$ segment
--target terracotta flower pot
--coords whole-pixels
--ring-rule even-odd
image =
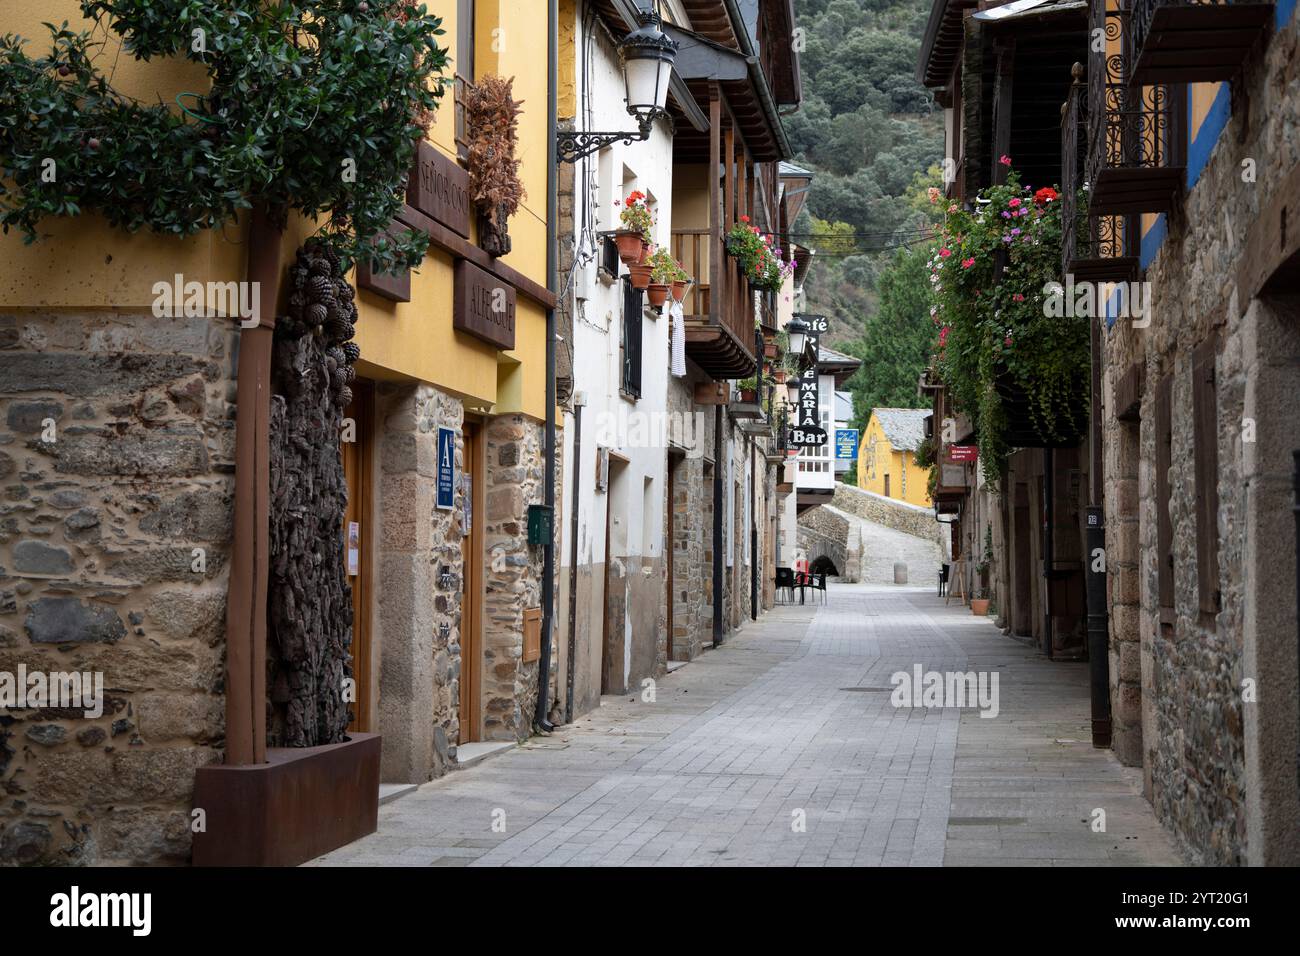
[[[678,302],[683,301],[689,284],[688,280],[676,280],[671,285],[673,299]]]
[[[620,259],[626,264],[631,264],[640,261],[644,241],[640,233],[632,230],[621,230],[614,233],[613,237],[619,252]]]
[[[972,613],[976,616],[987,616],[990,599],[984,598],[971,598],[971,607]]]
[[[634,288],[641,290],[647,289],[650,283],[652,268],[648,264],[640,263],[631,263],[628,265],[631,282]]]
[[[743,389],[739,391],[740,399],[743,403],[754,403],[756,400],[756,391],[751,389]]]
[[[639,263],[647,263],[653,255],[655,251],[655,245],[642,239],[642,248]]]
[[[777,343],[773,342],[771,343],[766,343],[764,347],[764,355],[768,358],[773,358],[777,357],[778,351]]]
[[[648,285],[647,294],[649,303],[652,307],[657,309],[662,307],[666,301],[668,296],[670,287],[666,284],[653,282]]]

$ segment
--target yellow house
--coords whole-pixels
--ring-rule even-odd
[[[916,465],[915,454],[925,436],[925,420],[931,413],[929,409],[874,408],[863,432],[857,467],[858,488],[924,507],[931,505],[927,487],[929,470]]]
[[[31,858],[131,864],[190,857],[190,833],[157,839],[172,815],[189,812],[197,778],[221,764],[264,768],[281,731],[274,712],[290,697],[276,657],[287,652],[266,609],[277,571],[266,549],[304,544],[275,517],[295,478],[276,471],[282,450],[321,448],[328,478],[340,458],[347,492],[315,477],[296,486],[324,512],[347,497],[338,540],[305,544],[344,566],[352,613],[343,645],[352,687],[342,687],[352,743],[372,754],[383,782],[420,783],[455,767],[458,745],[485,739],[518,739],[529,735],[539,688],[538,627],[544,548],[527,544],[530,507],[544,502],[547,399],[548,244],[549,132],[548,4],[485,0],[428,0],[450,58],[448,85],[414,168],[398,226],[423,230],[431,241],[422,265],[405,277],[341,276],[355,291],[355,363],[338,388],[343,429],[285,436],[275,317],[286,315],[296,254],[317,224],[293,216],[281,233],[246,217],[184,239],[115,229],[96,211],[41,221],[39,241],[25,245],[17,229],[0,236],[0,430],[0,479],[28,502],[0,539],[0,566],[20,580],[16,642],[0,642],[0,670],[59,668],[64,649],[76,646],[87,669],[105,673],[134,727],[130,748],[89,747],[120,712],[65,722],[59,741],[23,767],[23,797],[40,819]],[[497,258],[481,248],[477,216],[464,189],[468,159],[463,92],[490,73],[514,79],[523,203],[509,221],[510,252]],[[101,27],[100,59],[116,90],[141,101],[166,103],[209,88],[203,65],[183,59],[119,57],[120,36]],[[77,0],[10,0],[0,32],[20,34],[33,58],[49,54],[46,20],[91,30]],[[158,313],[158,283],[201,289],[204,299],[190,315]],[[262,305],[243,323],[224,289],[260,281]],[[145,767],[155,768],[165,800],[135,791],[130,782]],[[486,316],[499,294],[509,319]]]

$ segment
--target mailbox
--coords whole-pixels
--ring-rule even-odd
[[[553,534],[553,509],[544,505],[530,505],[528,513],[528,545],[535,545],[544,544],[552,540]]]

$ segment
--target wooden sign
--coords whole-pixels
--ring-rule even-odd
[[[726,382],[709,381],[707,382],[696,382],[694,389],[694,403],[700,405],[727,405],[729,397],[729,392]]]
[[[458,260],[455,266],[453,324],[455,329],[475,336],[503,350],[515,348],[516,294],[514,287],[466,260]]]
[[[358,289],[367,290],[392,301],[401,302],[409,302],[411,298],[411,281],[409,269],[404,269],[398,274],[376,272],[372,270],[368,261],[360,261],[356,267],[356,282]]]
[[[418,144],[416,163],[408,177],[407,203],[463,237],[469,239],[472,205],[470,198],[468,172],[425,140]]]

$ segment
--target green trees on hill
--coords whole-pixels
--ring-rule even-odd
[[[804,31],[805,47],[801,60],[805,99],[802,108],[785,121],[799,163],[815,171],[806,210],[795,225],[796,241],[817,253],[806,287],[808,311],[826,314],[832,321],[827,343],[863,359],[864,365],[849,385],[855,396],[855,415],[860,425],[874,405],[919,406],[915,383],[927,362],[934,335],[928,306],[925,232],[939,212],[926,200],[926,188],[937,184],[943,149],[942,111],[915,78],[921,35],[930,7],[929,0],[795,0],[797,24]]]

